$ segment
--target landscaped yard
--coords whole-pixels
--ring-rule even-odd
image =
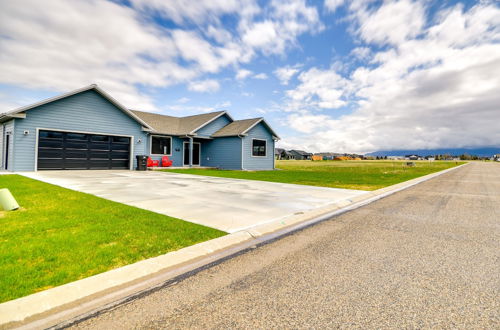
[[[180,173],[222,177],[266,181],[328,187],[368,190],[374,190],[405,181],[421,176],[456,166],[463,163],[439,161],[430,162],[426,161],[417,161],[414,167],[408,167],[404,161],[307,161],[283,160],[276,162],[277,171],[236,171],[209,169],[181,169],[165,170]]]
[[[225,235],[223,232],[163,215],[103,199],[95,196],[74,191],[16,175],[0,175],[0,188],[9,188],[22,208],[11,212],[0,211],[0,302],[9,300],[96,274],[197,243]]]

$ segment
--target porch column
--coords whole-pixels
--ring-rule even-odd
[[[189,139],[189,167],[192,167],[193,165],[193,139],[191,136]]]

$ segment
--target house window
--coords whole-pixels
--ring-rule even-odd
[[[151,139],[151,154],[160,155],[171,155],[171,146],[172,142],[171,137],[159,136],[152,136]]]
[[[261,157],[265,157],[266,155],[266,149],[267,141],[265,140],[252,139],[252,156]]]

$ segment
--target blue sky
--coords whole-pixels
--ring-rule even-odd
[[[0,113],[96,82],[127,107],[178,116],[225,109],[238,119],[263,116],[281,136],[280,147],[308,149],[312,151],[367,152],[383,149],[396,149],[483,146],[499,145],[500,132],[494,122],[500,122],[500,9],[497,1],[450,1],[372,0],[280,1],[226,0],[194,1],[181,0],[161,1],[131,0],[127,1],[81,0],[43,2],[35,0],[0,1]]]

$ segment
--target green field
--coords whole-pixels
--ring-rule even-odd
[[[404,161],[314,161],[281,160],[276,162],[277,171],[236,171],[209,169],[185,169],[165,170],[180,173],[243,179],[307,185],[364,190],[374,190],[405,181],[462,164],[461,162],[436,161],[432,162],[424,161],[416,161],[414,167],[408,167]]]
[[[0,188],[9,188],[22,208],[15,211],[0,211],[0,302],[17,298],[39,291],[83,278],[197,243],[225,235],[223,232],[163,215],[107,200],[95,196],[74,191],[16,175],[0,175]]]

